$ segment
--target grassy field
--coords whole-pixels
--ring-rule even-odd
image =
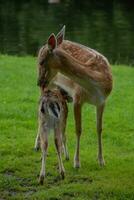
[[[52,133],[50,136],[49,153],[46,165],[47,175],[45,183],[43,186],[38,185],[37,179],[40,169],[40,152],[34,152],[33,147],[37,129],[37,112],[39,91],[36,85],[36,80],[37,76],[36,69],[36,62],[35,58],[29,57],[21,58],[1,55],[0,58],[0,200],[18,200],[22,199],[35,200],[119,200],[130,200],[134,199],[134,69],[126,66],[113,66],[114,84],[113,92],[108,101],[104,116],[104,128],[103,135],[104,153],[106,164],[104,168],[99,168],[97,161],[97,136],[95,126],[95,109],[93,106],[85,105],[83,111],[83,133],[81,139],[81,168],[77,170],[73,168],[73,158],[75,146],[75,135],[72,105],[69,105],[69,115],[67,129],[69,153],[70,153],[70,161],[64,161],[64,165],[66,170],[66,176],[65,180],[61,180],[57,179],[58,174],[57,167],[57,158],[54,146]]]

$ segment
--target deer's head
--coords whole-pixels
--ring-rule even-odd
[[[57,69],[56,67],[59,63],[60,61],[56,55],[55,52],[56,48],[63,42],[65,33],[65,26],[63,26],[63,27],[59,33],[58,33],[56,37],[54,33],[53,33],[50,35],[47,41],[46,45],[41,48],[38,55],[38,67],[39,71],[38,80],[38,85],[42,88],[43,88],[47,87],[49,83],[56,74],[57,73]]]

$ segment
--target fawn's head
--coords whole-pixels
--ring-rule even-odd
[[[38,85],[43,88],[47,87],[49,83],[56,74],[57,73],[56,64],[57,66],[59,61],[60,62],[54,53],[55,49],[63,42],[65,33],[65,26],[63,26],[63,27],[59,33],[58,33],[56,37],[55,34],[52,33],[49,37],[46,45],[41,48],[38,55],[38,67],[39,71],[38,80]]]

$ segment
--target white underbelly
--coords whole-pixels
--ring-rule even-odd
[[[76,92],[76,87],[77,89],[78,85],[79,84],[75,83],[67,77],[59,73],[58,72],[57,77],[54,81],[54,84],[58,86],[59,86],[66,91],[69,95],[70,96],[73,98],[74,97]]]
[[[95,105],[100,105],[104,103],[106,98],[101,90],[95,81],[91,81],[89,86],[89,90],[87,90],[80,86],[76,83],[67,77],[59,73],[58,73],[57,77],[54,81],[55,85],[59,86],[67,92],[74,100],[79,96],[80,96],[80,98],[83,103],[86,102]]]

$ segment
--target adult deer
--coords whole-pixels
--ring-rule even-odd
[[[80,167],[79,150],[80,146],[81,126],[81,110],[83,103],[87,102],[96,106],[97,123],[98,145],[98,160],[100,165],[102,166],[106,163],[103,158],[102,147],[102,118],[106,100],[110,93],[112,89],[112,75],[109,64],[106,58],[102,55],[96,51],[83,45],[66,40],[64,41],[65,25],[62,30],[56,36],[52,33],[48,39],[47,44],[42,47],[39,52],[38,59],[39,75],[38,80],[38,84],[41,88],[41,90],[49,85],[51,80],[53,80],[53,83],[59,86],[67,92],[73,98],[74,106],[74,113],[77,139],[76,148],[74,159],[74,167]]]

